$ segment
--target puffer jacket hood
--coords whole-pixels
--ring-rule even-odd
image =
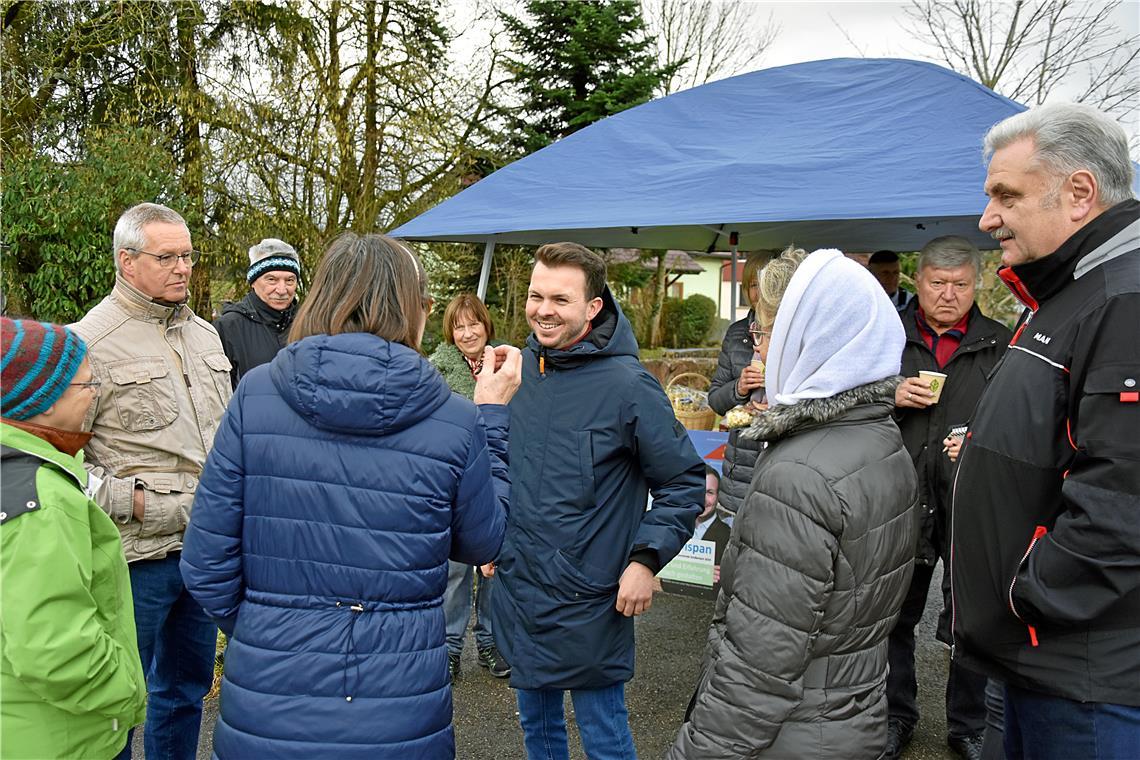
[[[892,409],[895,390],[902,380],[902,376],[894,376],[856,387],[827,398],[806,399],[792,405],[774,406],[756,415],[751,425],[740,433],[742,437],[754,440],[773,441],[814,426],[825,424],[839,418],[854,407],[867,404],[882,405],[888,412]]]
[[[333,336],[319,334],[294,343],[279,353],[270,365],[270,376],[275,387],[287,404],[309,423],[320,429],[351,434],[380,436],[403,430],[428,417],[450,397],[451,392],[443,378],[412,349],[366,333],[347,333]]]

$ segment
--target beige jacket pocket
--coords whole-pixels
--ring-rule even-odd
[[[113,396],[120,424],[125,431],[134,432],[156,430],[169,426],[178,416],[178,410],[173,382],[169,366],[163,358],[151,356],[115,361],[105,365],[107,376],[115,387]]]

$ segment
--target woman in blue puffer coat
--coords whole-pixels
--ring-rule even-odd
[[[251,370],[238,386],[203,472],[183,550],[181,568],[188,589],[230,638],[213,749],[218,757],[444,758],[455,755],[442,604],[449,559],[474,565],[492,561],[502,543],[509,488],[506,447],[509,416],[505,406],[521,380],[519,351],[508,347],[487,350],[472,402],[454,394],[418,350],[430,303],[422,268],[410,249],[385,236],[344,234],[327,250],[291,332],[292,343],[269,364]]]

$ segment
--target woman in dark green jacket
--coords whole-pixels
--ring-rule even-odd
[[[449,670],[452,682],[459,676],[461,656],[473,599],[476,612],[474,631],[477,651],[477,662],[497,678],[507,678],[511,672],[510,666],[495,645],[490,618],[490,601],[492,586],[493,566],[484,566],[478,574],[471,566],[450,561],[447,589],[444,598]],[[475,375],[482,369],[483,351],[487,345],[494,345],[494,326],[486,306],[473,294],[465,293],[455,297],[445,309],[443,321],[443,341],[428,359],[438,369],[452,391],[471,400],[475,387]]]

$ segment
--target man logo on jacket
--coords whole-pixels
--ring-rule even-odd
[[[525,311],[533,332],[524,351],[523,384],[511,404],[511,508],[504,545],[497,563],[493,618],[498,644],[512,665],[511,685],[516,688],[525,744],[530,757],[568,757],[562,693],[570,690],[585,752],[590,758],[634,757],[623,686],[634,674],[634,618],[651,607],[655,573],[672,559],[691,534],[704,497],[704,465],[675,417],[660,384],[641,366],[632,329],[605,284],[605,262],[598,254],[572,242],[539,247]],[[648,492],[653,492],[653,509],[645,511]]]
[[[1134,389],[1140,377],[1140,204],[1132,196],[1132,169],[1125,132],[1114,120],[1088,106],[1056,103],[1018,114],[994,126],[984,140],[990,162],[985,187],[989,200],[979,226],[1001,243],[1003,266],[998,273],[1026,308],[1022,323],[980,399],[959,462],[953,505],[952,550],[955,656],[963,663],[1005,683],[1005,744],[1008,757],[1132,757],[1140,746],[1140,443],[1140,399]]]
[[[94,499],[116,522],[129,566],[139,652],[149,683],[144,749],[148,757],[195,758],[203,699],[212,684],[216,627],[183,585],[178,564],[185,530],[201,471],[231,393],[229,363],[214,328],[187,306],[189,275],[200,254],[192,248],[190,232],[181,216],[165,206],[145,202],[125,211],[113,231],[116,279],[112,292],[73,327],[87,343],[92,366],[101,386],[85,422],[93,435],[85,450],[88,470],[101,482]]]

